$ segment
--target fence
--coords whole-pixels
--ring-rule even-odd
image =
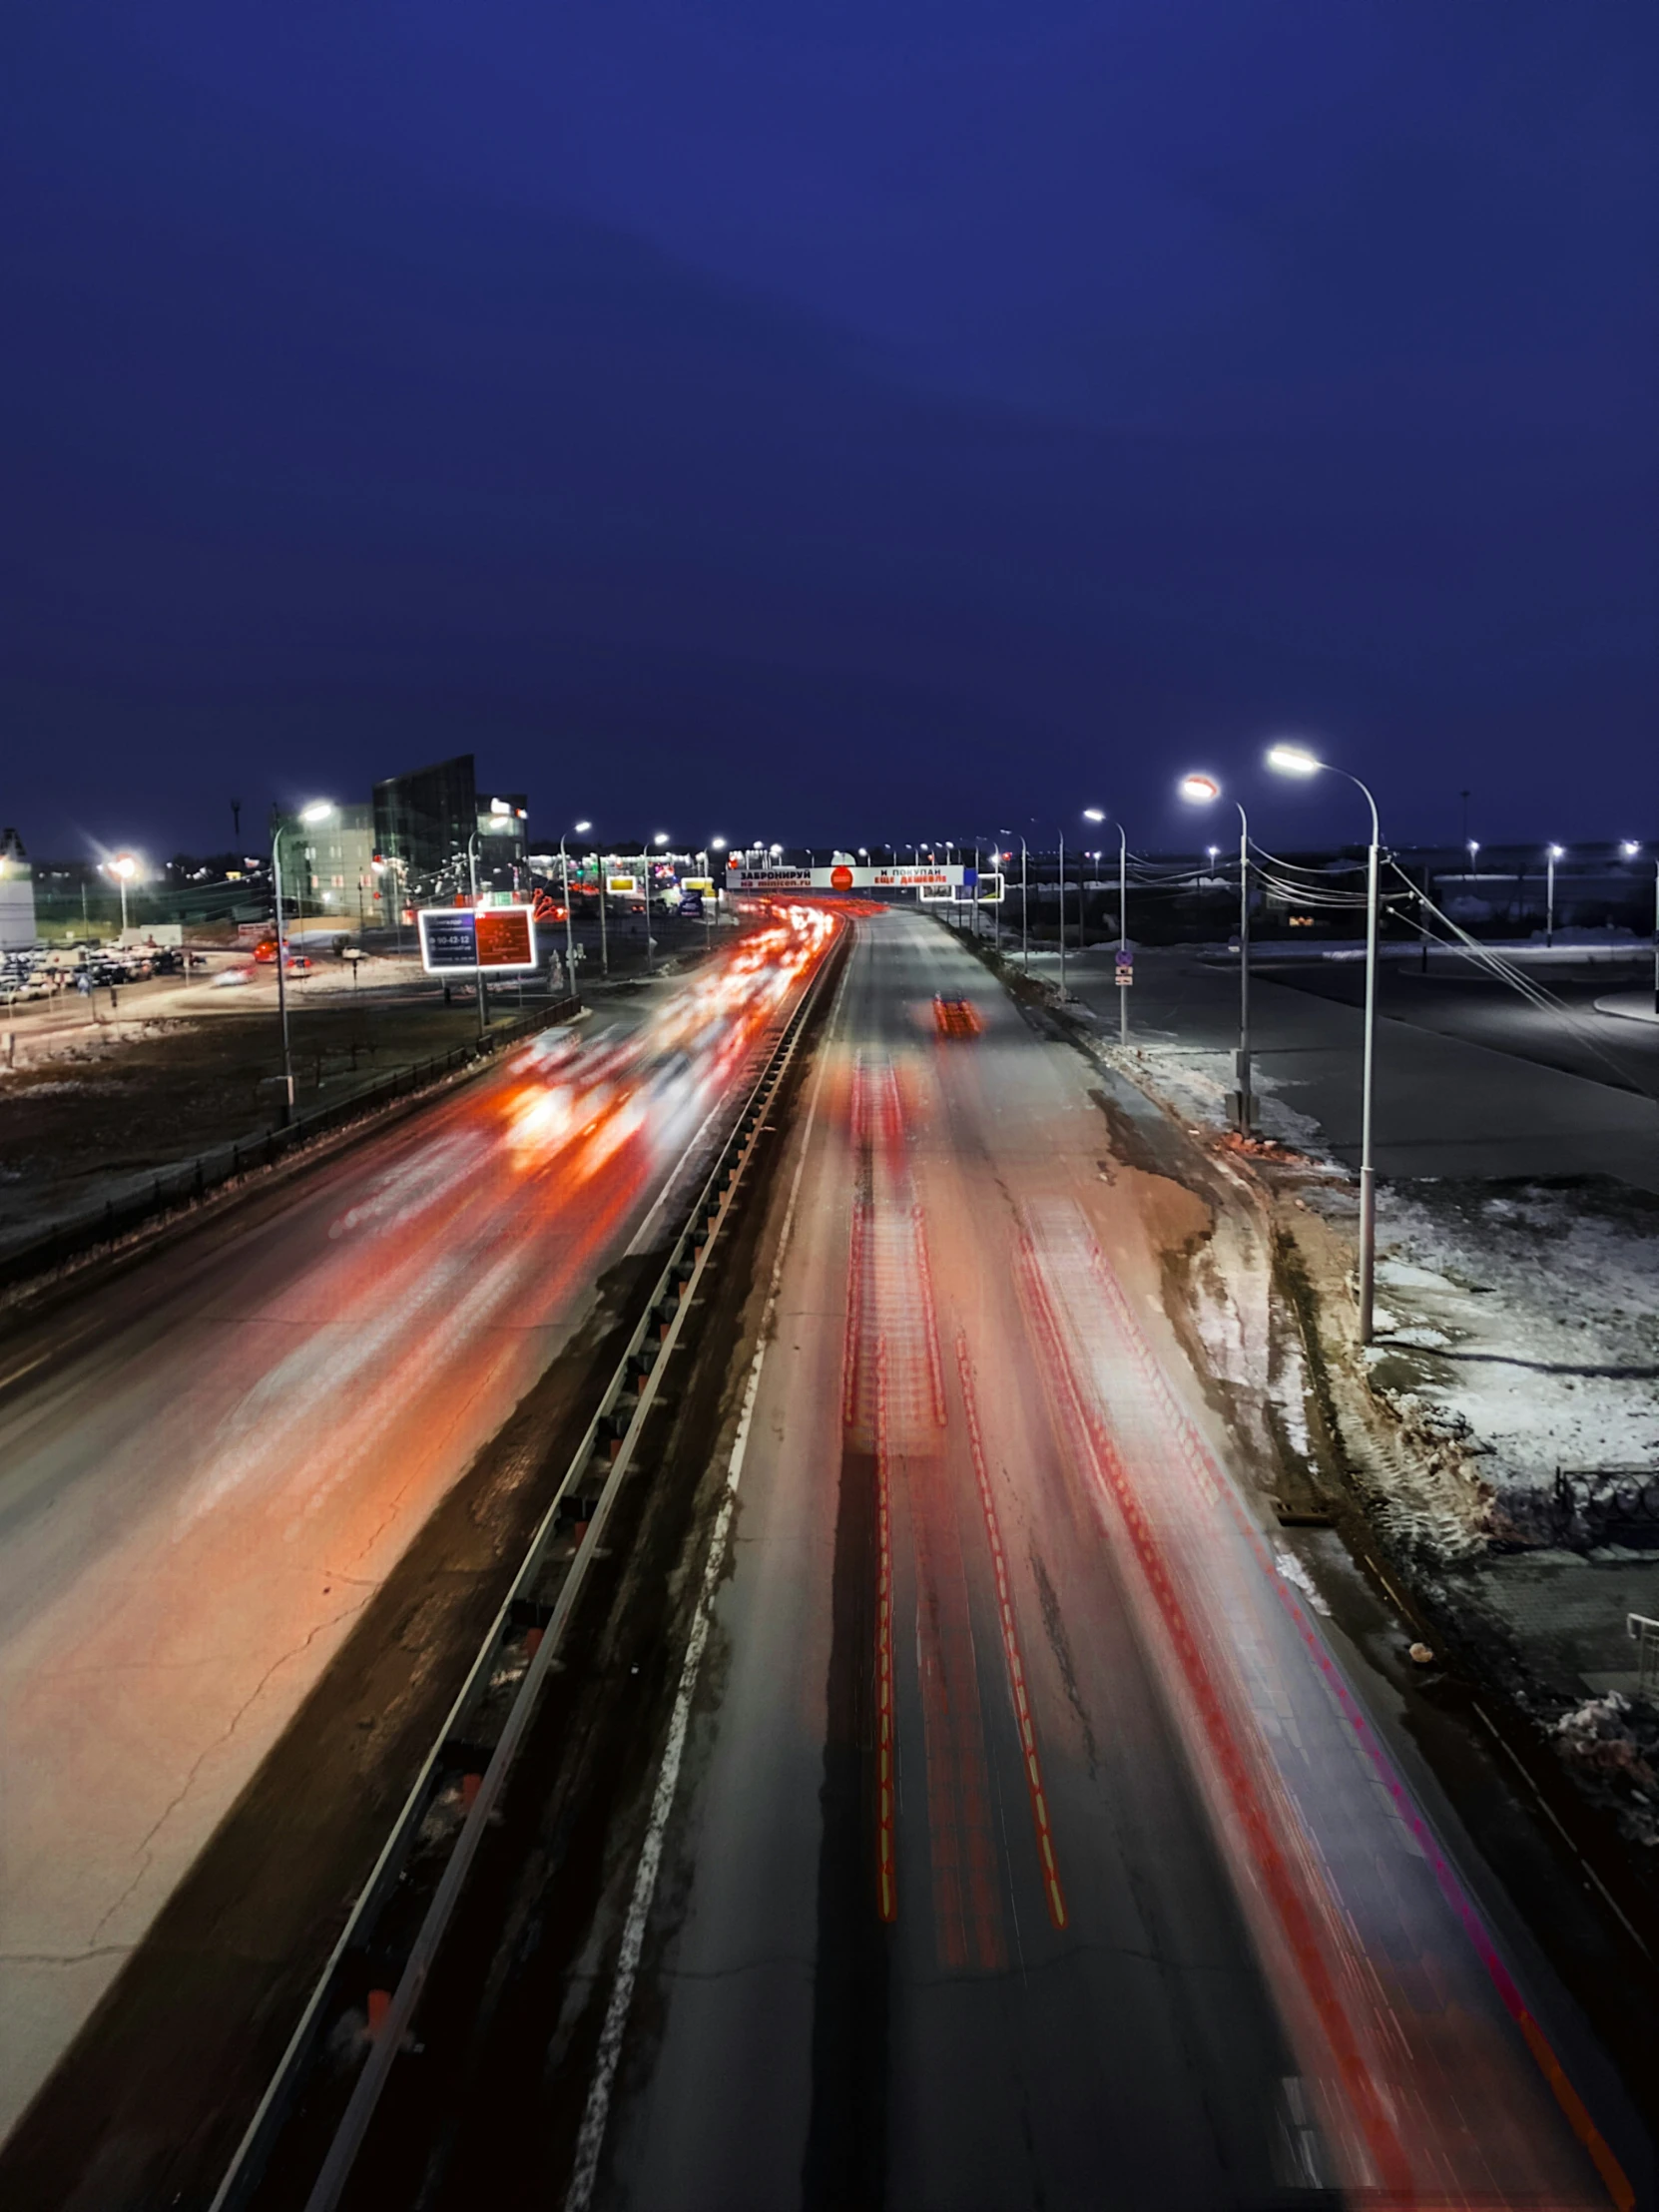
[[[157,1172],[149,1189],[137,1191],[0,1257],[0,1290],[41,1274],[125,1237],[167,1213],[185,1208],[252,1172],[270,1167],[309,1142],[441,1081],[445,1076],[580,1011],[581,999],[571,996],[542,1006],[495,1027],[484,1037],[396,1071],[328,1105],[317,1107],[259,1137],[223,1145]]]

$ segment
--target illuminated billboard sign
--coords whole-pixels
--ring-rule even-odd
[[[999,885],[1000,878],[982,877],[975,866],[963,863],[895,865],[837,863],[805,869],[776,866],[756,868],[733,867],[727,875],[728,888],[745,891],[785,891],[886,889],[915,890],[927,898],[973,898],[981,881]],[[997,894],[987,890],[986,898]]]
[[[632,874],[612,873],[606,877],[606,887],[609,894],[620,896],[637,894],[639,888],[637,878]]]
[[[528,906],[509,906],[478,909],[456,908],[422,909],[417,916],[423,968],[428,973],[447,975],[527,971],[538,967],[534,921]]]

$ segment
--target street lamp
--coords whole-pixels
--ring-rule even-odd
[[[1380,822],[1375,798],[1367,785],[1344,769],[1331,769],[1357,787],[1369,803],[1373,831],[1368,858],[1367,954],[1363,1070],[1360,1252],[1359,1257],[1359,1332],[1362,1345],[1372,1341],[1375,1297],[1376,1201],[1374,1154],[1374,1085],[1380,907]],[[1280,742],[1269,749],[1266,764],[1278,773],[1307,779],[1331,767],[1301,745]]]
[[[127,884],[137,875],[138,861],[129,853],[120,853],[107,863],[109,871],[117,878],[120,893],[121,931],[124,943],[128,925]]]
[[[285,989],[286,948],[283,931],[279,851],[283,824],[279,815],[273,813],[272,862],[275,902],[278,1007],[283,1066],[283,1103],[282,1116],[284,1127],[291,1119],[294,1106],[294,1090]],[[315,801],[300,809],[297,819],[302,826],[313,827],[330,818],[336,812],[333,802]]]
[[[566,982],[567,994],[574,994],[574,963],[573,918],[565,832],[561,832],[560,843],[561,878],[565,907],[566,947]],[[582,821],[574,825],[574,834],[586,834],[591,829],[591,822]]]
[[[1249,1135],[1254,1125],[1250,1013],[1250,864],[1248,820],[1243,804],[1235,801],[1241,824],[1240,846],[1241,886],[1240,911],[1240,1025],[1237,1063],[1236,1120],[1242,1133]],[[1207,805],[1222,797],[1220,782],[1205,773],[1192,773],[1182,779],[1178,787],[1181,798],[1190,804]],[[1212,864],[1219,848],[1211,845]]]
[[[1546,849],[1547,875],[1546,904],[1546,948],[1552,948],[1555,905],[1555,865],[1557,860],[1565,856],[1565,847],[1552,843]]]
[[[1659,855],[1655,857],[1655,919],[1654,942],[1654,1012],[1659,1017]],[[1638,857],[1642,846],[1638,840],[1624,840],[1621,849],[1624,856],[1630,858]]]
[[[1022,906],[1021,929],[1021,954],[1023,971],[1029,974],[1027,879],[1027,865],[1028,855],[1026,838],[1021,834],[1020,839],[1021,867],[1021,898]],[[1011,838],[1014,833],[1011,830],[1001,831],[1002,835]]]
[[[651,929],[651,883],[652,853],[648,850],[642,854],[642,880],[644,904],[645,948],[647,973],[654,973],[654,959]],[[669,832],[659,831],[654,833],[652,842],[655,849],[667,845]]]
[[[479,955],[478,929],[479,891],[477,864],[480,834],[515,834],[520,817],[505,800],[491,799],[488,817],[479,819],[467,840],[467,853],[474,927],[474,975],[479,1039],[483,1040],[487,1034],[487,1007],[485,978]]]

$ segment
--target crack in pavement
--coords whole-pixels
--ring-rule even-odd
[[[256,1685],[235,1711],[226,1727],[193,1761],[183,1783],[136,1847],[141,1864],[120,1896],[101,1915],[92,1932],[93,1944],[136,1892],[154,1862],[151,1847],[159,1833],[189,1795],[205,1762],[228,1742],[280,1668],[304,1653],[316,1639],[362,1608],[365,1599],[360,1599],[313,1626],[299,1643],[280,1653],[261,1675]]]

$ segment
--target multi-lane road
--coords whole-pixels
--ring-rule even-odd
[[[474,2043],[442,2071],[416,2048],[347,2201],[459,2206],[480,2200],[694,2212],[773,2207],[1259,2206],[1327,2201],[1563,2207],[1648,2202],[1652,2153],[1444,1807],[1407,1782],[1280,1545],[1268,1503],[1166,1311],[1168,1257],[1203,1231],[1203,1206],[1114,1141],[1090,1064],[1029,1025],[968,952],[924,917],[861,918],[781,1145],[745,1328],[701,1353],[727,1370],[683,1557],[626,1592],[630,1633],[662,1695],[639,1704],[623,1646],[603,1644],[610,1718],[637,1755],[596,1848],[570,1852],[571,1812],[554,1808],[503,1912]],[[757,973],[683,1032],[616,1041],[616,1071],[511,1067],[390,1146],[316,1176],[224,1245],[173,1259],[86,1349],[3,1402],[11,1501],[23,1542],[1,1585],[8,1764],[36,1777],[3,1815],[15,1886],[0,2004],[37,2007],[10,2111],[104,1982],[400,1545],[579,1314],[595,1272],[633,1236],[670,1159],[732,1082],[767,998]]]
[[[278,1187],[7,1341],[0,1373],[0,2135],[12,2127],[409,1544],[525,1392],[595,1311],[600,1280],[650,1228],[662,1186],[737,1088],[776,1005],[781,977],[753,937],[690,978],[510,1052],[499,1069],[323,1167]]]
[[[664,1845],[664,1879],[594,2200],[636,2206],[1253,2204],[1328,2184],[1411,2203],[1617,2202],[1622,2183],[1465,1888],[1405,1791],[1277,1556],[1161,1309],[1157,1190],[1110,1164],[1083,1063],[1033,1039],[1015,1012],[929,923],[893,918],[865,930],[830,1038],[740,1488],[731,1570],[714,1607],[720,1651]],[[968,989],[981,1011],[976,1042],[936,1032],[931,997]]]

